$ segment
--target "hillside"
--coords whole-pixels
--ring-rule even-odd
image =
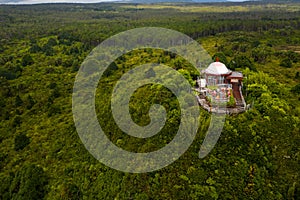
[[[155,4],[151,5],[117,4],[53,4],[22,6],[0,5],[0,183],[0,199],[175,199],[300,199],[300,148],[300,20],[300,4],[296,3],[263,5],[259,3],[250,2],[241,4],[180,4]],[[252,108],[242,114],[226,116],[221,136],[213,150],[203,159],[199,159],[199,151],[208,129],[211,118],[210,113],[200,109],[199,127],[193,143],[183,155],[173,163],[159,170],[147,173],[126,173],[107,167],[92,156],[86,149],[79,136],[74,123],[72,108],[73,85],[81,64],[93,49],[104,40],[118,33],[135,28],[148,26],[169,28],[186,34],[201,44],[212,57],[217,57],[232,70],[242,71],[244,75],[243,92],[247,103]],[[151,119],[148,113],[153,103],[165,106],[167,119],[166,124],[157,135],[145,139],[129,136],[117,126],[112,115],[110,104],[112,90],[123,74],[140,65],[148,63],[161,63],[179,71],[192,85],[199,74],[190,63],[178,55],[159,49],[144,48],[131,51],[117,58],[105,72],[97,87],[95,99],[95,109],[99,123],[108,138],[117,146],[131,152],[150,152],[160,149],[171,142],[179,128],[181,117],[178,100],[171,91],[160,85],[146,85],[136,90],[130,100],[129,108],[133,121],[142,126],[149,124]],[[159,71],[148,71],[146,76],[151,76]],[[165,74],[163,79],[174,81]],[[184,101],[189,104],[191,100],[187,96]]]

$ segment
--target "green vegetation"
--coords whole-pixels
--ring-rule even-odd
[[[9,190],[11,199],[30,199],[32,200],[37,199],[41,199],[45,196],[46,192],[47,191],[45,187],[47,184],[47,178],[42,168],[39,167],[35,165],[30,165],[28,166],[24,166],[15,176],[12,182]]]
[[[17,135],[15,139],[15,148],[13,148],[17,151],[24,149],[30,142],[30,140],[26,135],[22,134],[18,135]]]
[[[299,199],[300,195],[300,102],[300,28],[300,3],[270,3],[248,2],[249,3],[136,5],[128,4],[56,4],[25,6],[0,6],[0,183],[0,199],[180,199]],[[228,64],[231,69],[242,71],[244,75],[243,90],[247,104],[251,104],[251,109],[244,113],[234,116],[228,116],[220,139],[211,153],[202,160],[197,157],[210,122],[210,114],[201,109],[200,123],[197,136],[188,151],[170,166],[154,172],[143,174],[132,174],[120,172],[105,166],[92,157],[85,148],[77,134],[72,115],[72,91],[75,77],[80,65],[93,48],[108,37],[125,30],[146,26],[153,26],[169,28],[185,33],[203,45],[210,55],[217,57]],[[148,113],[150,106],[157,103],[165,106],[167,113],[167,122],[161,132],[148,139],[133,138],[123,133],[116,125],[111,114],[109,101],[113,87],[122,75],[134,67],[146,63],[162,63],[176,69],[193,84],[198,74],[189,63],[177,55],[157,49],[139,49],[126,53],[111,64],[98,85],[96,99],[96,109],[99,121],[108,138],[118,146],[133,152],[144,152],[153,151],[163,147],[173,139],[180,122],[180,113],[177,100],[172,92],[160,85],[146,85],[135,91],[130,101],[130,111],[135,122],[140,125],[147,125],[150,121]],[[148,77],[153,77],[157,72],[150,70],[144,74]],[[188,105],[192,100],[186,97],[185,101]]]

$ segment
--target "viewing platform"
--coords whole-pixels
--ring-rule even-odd
[[[212,113],[227,114],[236,114],[244,112],[246,109],[246,107],[242,106],[230,107],[224,106],[223,102],[216,102],[215,104],[211,104],[211,103],[207,101],[205,97],[197,95],[196,97],[198,102],[201,107],[207,111]]]

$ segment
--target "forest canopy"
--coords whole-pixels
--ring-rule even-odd
[[[241,3],[196,4],[181,3],[171,4],[112,4],[108,3],[92,4],[47,4],[22,6],[12,5],[0,5],[0,183],[0,199],[259,199],[299,199],[300,195],[300,148],[300,54],[300,3],[245,2]],[[198,158],[199,150],[207,131],[212,114],[201,109],[197,136],[187,152],[172,164],[160,170],[142,174],[125,173],[110,168],[99,162],[86,150],[77,133],[72,114],[72,95],[75,78],[82,63],[91,50],[103,41],[117,33],[139,27],[163,27],[179,31],[198,41],[213,58],[217,57],[231,69],[244,73],[243,92],[246,102],[252,108],[238,115],[227,116],[220,139],[211,153],[203,159]],[[134,67],[147,63],[161,63],[177,70],[194,85],[198,74],[191,64],[178,55],[157,49],[137,49],[121,56],[112,63],[99,83],[96,95],[96,109],[99,122],[103,127],[108,138],[118,146],[131,152],[145,152],[157,150],[167,144],[172,140],[180,122],[180,114],[177,101],[173,93],[159,85],[147,85],[136,90],[130,101],[130,111],[135,122],[140,125],[146,125],[149,121],[148,111],[152,104],[159,103],[167,109],[168,122],[159,134],[147,140],[129,137],[119,129],[111,116],[109,100],[112,88],[120,77]],[[154,76],[156,72],[150,70],[144,75],[148,77]],[[187,97],[185,100],[187,104],[192,101]]]

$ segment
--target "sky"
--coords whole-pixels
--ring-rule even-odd
[[[116,0],[0,0],[0,4],[32,4],[49,3],[92,3],[105,2],[109,2],[118,1]]]
[[[106,2],[123,1],[125,2],[130,0],[0,0],[0,4],[31,4],[48,3],[91,3]],[[229,0],[227,1],[237,2],[246,1],[244,0]],[[171,1],[173,0],[169,0]],[[208,1],[210,0],[206,0]]]

